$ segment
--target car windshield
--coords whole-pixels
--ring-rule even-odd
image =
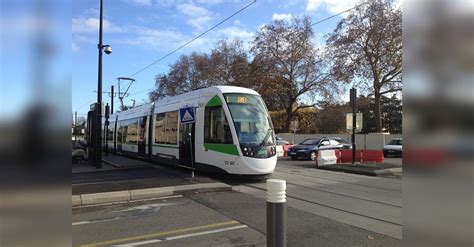
[[[391,140],[388,145],[402,145],[402,140]]]
[[[228,106],[235,126],[237,135],[241,144],[255,144],[259,145],[262,143],[265,145],[272,145],[274,140],[272,127],[268,112],[261,97],[256,95],[240,94],[224,94]]]
[[[301,145],[317,145],[319,143],[319,139],[308,139],[304,140],[304,141],[299,144]]]
[[[348,144],[348,141],[344,139],[340,138],[335,138],[333,139],[339,142],[339,143],[343,143]]]

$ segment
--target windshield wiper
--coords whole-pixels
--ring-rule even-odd
[[[272,128],[269,128],[267,131],[266,135],[263,141],[261,142],[260,147],[264,146],[268,138],[269,137],[272,130]]]

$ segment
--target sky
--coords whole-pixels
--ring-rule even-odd
[[[113,54],[103,56],[103,91],[110,91],[110,86],[114,85],[117,92],[117,77],[128,77],[211,27],[253,1],[250,0],[104,0],[104,26],[103,43],[112,46]],[[290,1],[258,0],[256,3],[199,39],[165,59],[134,76],[136,80],[129,90],[130,95],[124,103],[130,105],[133,98],[138,105],[148,100],[148,91],[153,89],[155,76],[162,73],[167,73],[169,66],[181,55],[193,52],[209,52],[218,41],[236,38],[242,39],[248,45],[260,27],[276,19],[285,19],[307,15],[311,17],[314,22],[355,6],[358,1],[350,0],[294,0]],[[86,114],[90,105],[96,100],[98,59],[97,53],[99,13],[99,0],[83,0],[72,2],[72,36],[71,40],[72,68],[72,112],[77,111],[79,115]],[[320,46],[324,41],[324,35],[332,31],[341,17],[337,17],[314,26],[315,42]],[[104,93],[103,100],[109,103],[110,97]],[[119,103],[115,97],[115,108]]]

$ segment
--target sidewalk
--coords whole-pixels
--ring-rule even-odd
[[[73,206],[126,201],[172,195],[190,193],[212,191],[222,191],[231,190],[232,186],[195,174],[195,178],[191,178],[191,171],[183,168],[153,164],[145,161],[132,159],[112,154],[103,157],[102,170],[88,165],[87,161],[73,166],[72,171],[72,196]]]

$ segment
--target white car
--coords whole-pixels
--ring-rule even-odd
[[[386,144],[383,148],[384,157],[393,156],[402,157],[402,138],[394,138],[396,139],[392,139],[387,145]]]

